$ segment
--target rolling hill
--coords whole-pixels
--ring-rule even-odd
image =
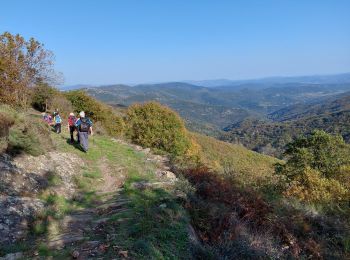
[[[286,144],[299,135],[310,133],[316,129],[321,129],[329,133],[342,135],[344,139],[348,142],[350,141],[350,93],[345,93],[336,97],[332,97],[322,101],[304,104],[300,104],[287,107],[272,113],[268,116],[272,121],[262,120],[245,120],[241,122],[230,125],[224,129],[226,133],[219,137],[223,140],[235,143],[240,143],[253,150],[271,155],[280,156]]]
[[[204,87],[187,83],[179,82],[175,82],[155,84],[143,84],[134,86],[122,85],[113,85],[85,88],[88,94],[102,101],[114,106],[122,105],[127,106],[135,102],[156,101],[168,106],[177,111],[185,120],[187,125],[191,130],[196,131],[214,136],[218,136],[223,129],[234,124],[238,124],[244,120],[267,120],[271,119],[276,111],[281,111],[287,107],[318,103],[341,94],[350,90],[350,84],[347,77],[348,73],[341,76],[308,77],[292,78],[280,78],[246,81],[241,81],[234,86],[230,85],[211,87]]]

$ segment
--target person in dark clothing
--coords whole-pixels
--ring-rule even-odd
[[[89,132],[92,136],[93,135],[92,126],[92,122],[89,118],[85,117],[85,114],[83,110],[79,115],[80,115],[80,118],[76,121],[75,126],[77,127],[79,136],[80,144],[83,150],[86,152],[88,151],[88,138]]]
[[[74,114],[75,113],[70,113],[69,117],[68,118],[68,129],[70,133],[70,142],[73,143],[74,141],[74,132],[76,128],[75,124],[76,122],[76,118]]]

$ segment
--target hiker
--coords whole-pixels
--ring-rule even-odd
[[[52,116],[49,114],[47,118],[47,122],[50,127],[53,123],[52,120]]]
[[[56,133],[59,134],[61,133],[61,125],[62,121],[60,116],[58,112],[53,113],[55,114],[54,119],[54,128]]]
[[[47,122],[48,115],[44,112],[42,114],[42,119]]]
[[[80,140],[78,128],[76,127],[75,126],[76,130],[77,134],[76,133],[77,137],[77,143],[80,144]],[[77,114],[76,119],[75,123],[76,122],[80,119],[80,115],[78,114]]]
[[[70,113],[68,119],[68,129],[70,133],[70,143],[73,143],[74,141],[74,137],[73,135],[76,128],[75,125],[76,121],[76,117],[75,117],[74,113]]]
[[[92,122],[89,118],[85,117],[85,113],[86,112],[82,111],[79,113],[80,117],[76,122],[75,125],[77,128],[79,136],[80,144],[85,153],[88,149],[88,139],[89,131],[91,135],[93,135],[92,126]]]

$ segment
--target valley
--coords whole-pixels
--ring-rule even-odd
[[[240,81],[219,80],[215,81],[189,81],[190,83],[177,82],[153,84],[145,84],[133,86],[121,85],[115,85],[84,88],[90,96],[116,107],[127,106],[135,102],[156,101],[168,106],[178,112],[185,121],[186,125],[190,130],[214,137],[226,141],[243,145],[258,152],[280,157],[286,144],[299,135],[309,133],[315,129],[322,129],[330,133],[341,134],[348,142],[350,133],[348,123],[350,100],[350,74],[339,74],[341,75],[295,77]],[[189,83],[203,84],[203,86],[194,85]]]

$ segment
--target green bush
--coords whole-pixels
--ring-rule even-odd
[[[276,165],[276,173],[280,174],[285,177],[287,184],[285,195],[295,197],[303,201],[324,203],[345,201],[349,199],[350,161],[350,153],[349,145],[345,144],[341,136],[335,136],[328,134],[323,131],[315,131],[310,135],[305,137],[301,137],[288,144],[285,154],[287,157],[287,163]]]
[[[293,178],[293,176],[298,174],[308,167],[319,171],[323,176],[328,178],[333,177],[339,173],[340,168],[344,165],[350,165],[350,147],[346,144],[341,136],[331,135],[323,131],[314,131],[313,133],[307,136],[298,138],[294,141],[288,144],[285,153],[284,153],[288,161],[284,167],[285,173],[288,173],[289,177]]]
[[[191,147],[191,141],[183,122],[179,115],[170,109],[155,102],[150,102],[143,104],[135,104],[128,108],[127,115],[127,126],[128,128],[127,135],[133,142],[146,147],[155,148],[169,153],[176,156],[181,156],[187,154]]]
[[[72,104],[76,113],[78,113],[83,110],[92,120],[100,122],[103,127],[107,132],[108,134],[116,136],[121,135],[124,131],[124,122],[122,118],[115,114],[111,107],[103,104],[96,100],[92,97],[88,96],[84,91],[72,91],[65,93],[65,96]]]

